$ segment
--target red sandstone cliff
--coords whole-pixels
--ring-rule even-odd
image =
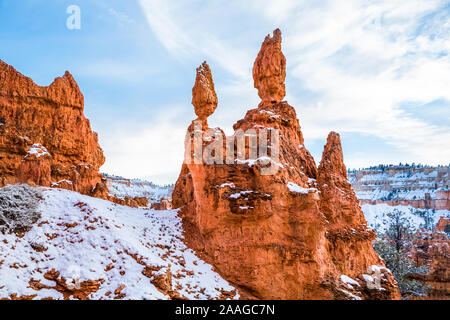
[[[282,100],[285,95],[284,83],[286,62],[281,50],[281,32],[276,30],[273,37],[267,37],[255,62],[253,74],[256,88],[262,100],[258,108],[249,110],[244,118],[234,125],[235,134],[231,139],[233,163],[213,163],[208,159],[223,160],[231,155],[227,151],[227,139],[222,130],[208,128],[206,120],[200,117],[198,97],[215,96],[212,77],[207,77],[207,85],[199,87],[199,72],[193,91],[193,103],[201,122],[200,127],[193,122],[187,131],[185,161],[173,193],[173,207],[180,208],[188,244],[214,265],[221,275],[239,288],[242,298],[263,299],[399,299],[400,295],[395,281],[370,244],[376,235],[368,228],[353,190],[347,181],[339,135],[330,133],[319,170],[305,146],[302,133],[294,108]],[[250,142],[255,138],[267,153],[253,158],[249,157],[253,152]],[[241,132],[246,140],[244,150],[236,149]],[[196,140],[202,127],[205,133],[199,147]],[[202,151],[211,157],[198,158]],[[209,108],[205,115],[210,115],[215,108]],[[266,172],[269,167],[274,169],[271,175]],[[211,71],[203,65],[202,69]],[[197,157],[197,161],[189,161]]]
[[[99,145],[97,134],[91,130],[89,120],[83,115],[84,103],[84,98],[76,82],[69,72],[58,78],[48,87],[38,86],[29,78],[22,75],[13,68],[0,60],[0,186],[16,183],[28,183],[45,186],[59,187],[79,192],[88,195],[106,197],[107,189],[102,183],[101,176],[98,172],[100,167],[105,161],[102,150]]]

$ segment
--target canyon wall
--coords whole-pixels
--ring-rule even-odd
[[[121,177],[105,174],[103,174],[109,191],[108,199],[116,203],[133,207],[150,207],[157,210],[166,210],[171,209],[171,196],[173,188],[172,186],[159,186],[148,181],[137,179],[128,179]]]
[[[422,281],[431,286],[430,290],[426,296],[420,299],[450,300],[450,218],[441,217],[432,232],[421,230],[415,233],[413,237],[413,244],[412,249],[409,253],[410,258],[418,266],[425,265],[429,265],[429,271],[427,275],[409,275],[410,278]]]
[[[428,167],[422,167],[421,166],[392,166],[386,167],[382,166],[375,168],[349,171],[349,179],[361,204],[374,204],[385,203],[391,205],[410,205],[416,208],[423,209],[450,210],[450,166]]]
[[[228,138],[220,128],[208,128],[207,119],[218,105],[210,68],[205,62],[198,70],[193,93],[193,103],[198,118],[187,128],[185,160],[173,192],[173,206],[180,209],[184,225],[186,241],[226,279],[238,287],[242,298],[263,299],[400,299],[400,294],[392,275],[372,248],[372,240],[377,236],[368,226],[347,177],[339,134],[332,132],[328,138],[321,163],[318,169],[313,158],[306,148],[295,109],[283,100],[285,93],[286,60],[281,50],[281,31],[275,30],[273,37],[267,35],[253,68],[254,84],[262,101],[257,108],[249,110],[234,126],[235,134]],[[257,141],[260,148],[256,156],[251,141]]]
[[[26,183],[50,187],[63,188],[79,192],[83,194],[105,197],[107,193],[107,189],[102,180],[99,170],[105,160],[103,152],[98,143],[97,133],[92,131],[88,119],[83,115],[84,105],[84,98],[77,84],[71,74],[67,71],[62,77],[56,78],[50,86],[46,87],[38,86],[29,78],[22,75],[12,67],[0,60],[0,186],[18,183]]]

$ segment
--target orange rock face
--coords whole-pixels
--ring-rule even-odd
[[[195,112],[199,119],[203,122],[205,127],[207,127],[207,117],[213,114],[217,107],[218,101],[214,86],[213,80],[209,66],[206,62],[202,62],[204,63],[197,69],[197,73],[196,77],[195,84],[192,90],[193,96],[192,103],[195,109]]]
[[[346,173],[339,136],[334,133],[330,134],[319,170],[312,157],[305,147],[303,137],[295,109],[286,102],[279,101],[284,97],[285,60],[281,52],[281,33],[276,30],[273,38],[267,37],[255,64],[255,84],[263,101],[258,108],[249,110],[244,118],[234,125],[235,135],[227,138],[221,129],[206,129],[199,147],[195,147],[198,133],[195,122],[189,127],[186,138],[186,160],[201,151],[220,161],[212,163],[204,159],[201,163],[185,161],[173,193],[173,204],[175,208],[180,208],[188,244],[212,264],[223,277],[238,287],[242,298],[259,299],[399,299],[400,295],[394,279],[370,244],[375,237],[374,231],[369,230],[355,195],[346,179]],[[256,139],[260,147],[256,158],[252,158],[252,139]],[[242,131],[245,141],[243,150],[237,147]],[[227,161],[230,154],[235,160],[231,163]]]
[[[18,72],[12,67],[0,60],[0,186],[15,183],[27,183],[45,186],[61,187],[88,195],[95,193],[104,198],[107,194],[96,191],[96,186],[102,183],[98,170],[105,161],[102,150],[99,145],[97,134],[91,130],[90,124],[83,114],[84,104],[84,98],[77,84],[70,73],[66,72],[63,77],[56,78],[54,82],[48,87],[42,87],[35,84],[31,79],[24,76]]]
[[[286,60],[281,49],[281,31],[277,29],[273,32],[273,37],[267,36],[263,43],[259,53],[254,64],[253,71],[254,85],[258,92],[259,96],[262,100],[259,106],[264,106],[270,104],[275,104],[281,102],[286,95],[285,91],[286,65]]]

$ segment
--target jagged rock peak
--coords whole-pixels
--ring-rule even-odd
[[[330,132],[328,136],[326,146],[325,144],[324,150],[319,168],[321,172],[325,171],[334,175],[337,175],[343,178],[347,179],[347,173],[343,157],[343,153],[340,136],[337,132]]]
[[[9,184],[26,183],[48,187],[64,188],[85,194],[106,197],[107,193],[100,194],[96,186],[103,183],[99,170],[105,161],[103,152],[98,143],[98,135],[91,129],[89,120],[83,114],[84,98],[74,78],[67,70],[63,76],[55,79],[50,86],[39,86],[30,78],[23,75],[1,60],[0,63],[0,187]]]
[[[196,70],[196,77],[195,84],[192,90],[192,103],[195,109],[195,112],[199,119],[206,124],[207,118],[212,115],[217,107],[218,103],[218,99],[215,91],[214,84],[210,68],[208,64],[204,61]]]
[[[282,42],[281,31],[277,28],[273,33],[273,38],[269,35],[265,38],[260,51],[255,61],[253,69],[254,87],[258,90],[258,94],[262,101],[259,106],[262,107],[271,104],[275,104],[282,101],[286,94],[285,89],[286,67],[286,59],[282,52],[281,43]]]

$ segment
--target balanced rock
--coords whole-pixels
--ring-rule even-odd
[[[254,63],[253,72],[254,86],[258,91],[259,96],[262,100],[259,106],[264,106],[268,104],[275,104],[282,101],[286,94],[285,89],[286,67],[286,59],[281,49],[281,43],[282,39],[280,30],[276,29],[273,34],[273,37],[267,36],[263,43],[260,51]]]
[[[207,118],[214,113],[217,107],[218,103],[218,99],[215,91],[214,84],[211,72],[209,65],[205,61],[202,65],[197,68],[197,72],[196,77],[195,84],[192,90],[192,103],[195,109],[195,112],[199,119],[204,125],[204,127],[207,127]]]

